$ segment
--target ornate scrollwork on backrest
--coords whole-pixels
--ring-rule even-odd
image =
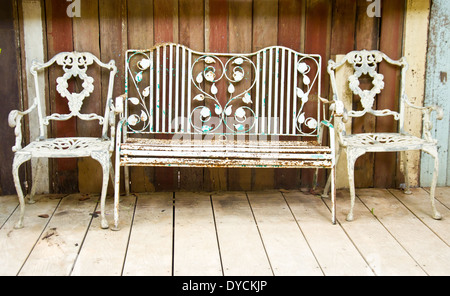
[[[256,67],[252,60],[247,57],[238,55],[228,58],[225,65],[219,57],[211,55],[205,55],[196,59],[191,68],[191,83],[195,86],[199,93],[193,97],[193,101],[199,105],[194,107],[190,115],[189,121],[194,130],[204,133],[215,132],[223,123],[229,132],[236,133],[244,133],[250,131],[255,124],[256,114],[250,105],[252,102],[251,90],[257,81],[256,76]],[[218,82],[224,79],[225,81],[226,92],[220,92]],[[214,105],[212,110],[208,103],[204,103],[204,101],[211,101]],[[220,99],[220,96],[228,96],[225,101]],[[214,116],[217,120],[211,120]],[[220,102],[226,101],[225,105]]]
[[[296,67],[296,73],[299,78],[297,79],[304,87],[296,86],[296,95],[299,101],[300,109],[295,113],[297,114],[296,121],[296,128],[301,135],[311,135],[317,132],[318,124],[318,119],[313,117],[307,117],[305,110],[305,106],[310,100],[310,94],[319,76],[320,72],[320,65],[318,60],[310,56],[300,56],[297,62]],[[311,63],[316,67],[315,71],[311,71]]]
[[[127,72],[126,81],[126,91],[128,95],[126,108],[128,112],[127,122],[127,128],[133,132],[142,132],[149,128],[153,131],[152,120],[151,122],[153,111],[153,104],[147,104],[146,99],[153,99],[153,92],[151,91],[151,87],[148,75],[153,68],[153,62],[148,52],[138,51],[134,52],[131,52],[127,58],[127,63],[126,68]]]
[[[377,72],[377,66],[383,59],[380,53],[372,51],[367,51],[363,50],[358,52],[352,52],[348,57],[348,62],[353,65],[354,69],[354,74],[349,77],[349,86],[353,93],[361,98],[361,104],[364,110],[368,111],[373,109],[376,94],[379,94],[384,87],[384,76]],[[369,90],[362,90],[360,87],[360,83],[359,78],[363,75],[369,75],[372,79],[373,88]]]
[[[321,56],[301,54],[285,47],[275,46],[263,49],[257,52],[245,54],[234,54],[228,53],[218,54],[198,52],[179,44],[165,43],[156,45],[149,50],[131,50],[127,51],[125,85],[127,100],[125,107],[126,127],[127,133],[180,133],[237,135],[241,134],[262,135],[276,134],[285,135],[317,136],[319,119],[316,112],[317,108],[307,108],[308,105],[319,104]]]
[[[88,68],[95,62],[103,67],[107,67],[111,70],[116,69],[113,60],[108,65],[101,62],[94,56],[91,54],[86,52],[82,53],[78,52],[65,52],[58,54],[45,64],[34,62],[31,71],[34,75],[37,70],[47,67],[55,63],[63,68],[64,74],[56,79],[56,89],[60,96],[67,99],[70,113],[68,114],[61,114],[55,113],[45,117],[44,120],[44,124],[48,125],[50,120],[66,120],[76,116],[83,120],[99,120],[99,124],[103,124],[104,118],[96,113],[86,114],[80,113],[84,100],[91,95],[94,89],[94,78],[88,75],[87,72]],[[78,77],[83,82],[81,83],[82,90],[77,93],[69,90],[69,80]]]

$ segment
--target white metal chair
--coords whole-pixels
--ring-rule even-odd
[[[31,107],[25,111],[14,110],[10,112],[8,120],[11,127],[15,128],[16,142],[12,149],[15,154],[12,167],[14,181],[20,204],[20,217],[15,227],[22,228],[25,208],[25,201],[19,178],[19,167],[25,162],[33,158],[62,158],[91,157],[101,164],[103,171],[103,183],[101,195],[101,228],[109,228],[105,216],[105,200],[109,177],[113,178],[114,174],[112,171],[111,156],[114,149],[115,126],[114,112],[110,112],[114,80],[117,69],[113,59],[107,64],[102,62],[93,54],[85,52],[63,52],[56,55],[46,63],[33,62],[30,71],[33,76],[36,90],[36,97]],[[63,69],[64,75],[56,79],[56,91],[67,100],[70,113],[66,114],[55,113],[45,116],[39,95],[41,87],[46,87],[39,84],[38,75],[55,63]],[[46,138],[45,131],[51,120],[63,121],[75,117],[82,120],[97,120],[102,127],[101,137],[80,137]],[[88,67],[95,63],[109,71],[109,83],[106,106],[104,116],[93,113],[89,114],[80,113],[84,101],[94,90],[94,79],[87,74]],[[33,111],[37,112],[39,126],[30,126],[30,129],[39,128],[39,139],[31,139],[29,144],[22,148],[22,141],[21,118]],[[83,81],[81,92],[77,93],[69,91],[68,80],[76,77]],[[30,203],[36,191],[36,172],[33,178],[33,184],[28,199]],[[108,137],[108,127],[111,127],[111,135]]]
[[[369,51],[364,50],[350,52],[339,62],[329,60],[328,70],[331,80],[333,95],[336,105],[344,106],[337,88],[335,71],[346,63],[350,64],[353,68],[353,74],[348,77],[348,85],[353,94],[359,96],[362,110],[356,111],[345,111],[342,121],[336,127],[340,147],[337,159],[344,148],[347,154],[347,164],[351,201],[351,208],[347,218],[348,222],[353,220],[353,209],[355,201],[354,166],[358,157],[368,152],[381,152],[396,151],[402,153],[402,163],[406,186],[404,193],[410,194],[406,157],[405,151],[412,150],[421,150],[431,155],[436,160],[430,192],[431,205],[434,219],[441,219],[441,215],[437,212],[434,199],[437,182],[438,163],[437,141],[432,138],[431,133],[432,125],[430,120],[431,112],[436,111],[438,120],[443,118],[442,108],[435,106],[424,107],[414,106],[407,97],[405,89],[405,74],[409,66],[404,57],[399,60],[392,60],[385,54],[379,51]],[[399,99],[399,113],[388,109],[382,110],[373,110],[376,97],[384,87],[384,76],[377,72],[379,64],[383,61],[401,68],[400,97],[391,99]],[[393,116],[398,122],[398,133],[371,133],[347,134],[344,123],[351,117],[361,117],[368,113],[377,116]],[[404,129],[405,113],[406,107],[421,110],[423,115],[423,138],[416,137],[406,133]],[[373,88],[369,90],[361,90],[359,77],[369,75],[372,79]],[[323,194],[326,195],[329,189],[328,181]]]

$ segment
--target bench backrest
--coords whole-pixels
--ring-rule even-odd
[[[320,89],[321,81],[321,56],[312,54],[302,54],[281,46],[268,47],[250,54],[207,53],[195,51],[178,44],[167,43],[157,45],[147,50],[127,50],[125,84],[127,102],[125,106],[125,115],[127,119],[124,130],[128,133],[173,134],[206,134],[237,135],[241,134],[258,135],[272,135],[317,136],[319,132],[321,113]]]
[[[51,120],[62,121],[67,120],[73,117],[77,117],[82,120],[98,120],[99,124],[103,126],[102,133],[102,137],[107,137],[109,113],[110,107],[106,105],[104,115],[94,113],[86,114],[82,113],[82,108],[84,100],[90,96],[94,90],[94,78],[90,77],[87,73],[88,68],[95,63],[101,67],[110,70],[107,98],[112,102],[112,94],[115,76],[117,69],[113,60],[106,64],[102,62],[93,54],[86,52],[61,52],[45,63],[33,61],[30,71],[34,77],[36,91],[37,97],[41,93],[40,88],[45,86],[39,84],[38,75],[43,74],[44,70],[54,65],[62,69],[58,72],[63,74],[56,79],[56,90],[62,98],[68,105],[68,109],[69,113],[64,114],[54,113],[47,115],[40,104],[40,98],[36,100],[37,104],[40,133],[40,138],[44,138],[44,128],[49,124]],[[76,79],[81,80],[81,90],[77,93],[74,86],[69,83],[70,79]]]

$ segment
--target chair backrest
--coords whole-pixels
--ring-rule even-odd
[[[353,105],[360,110],[348,110],[348,116],[353,117],[360,117],[368,113],[378,116],[393,116],[395,120],[399,120],[400,130],[403,129],[404,114],[405,84],[405,73],[408,69],[408,65],[404,57],[398,60],[392,60],[385,53],[375,50],[368,51],[366,50],[348,52],[341,61],[337,62],[330,60],[328,66],[328,71],[330,75],[333,94],[335,100],[340,100],[339,95],[341,90],[337,90],[336,75],[336,70],[347,63],[351,65],[353,69],[353,74],[347,77],[349,89],[360,98],[360,106]],[[381,93],[385,86],[385,83],[396,83],[396,81],[384,81],[384,75],[379,72],[379,65],[384,61],[397,68],[401,71],[400,80],[399,96],[391,99],[399,100],[399,111],[386,109],[380,110],[376,110],[376,101],[377,95]],[[360,79],[364,77],[371,80],[372,88],[368,89],[364,89],[361,85]]]
[[[321,82],[321,56],[311,54],[303,54],[281,46],[268,47],[253,53],[236,54],[226,53],[209,53],[194,51],[180,44],[166,43],[157,45],[147,50],[128,50],[125,63],[126,69],[125,87],[127,99],[125,106],[125,115],[127,119],[125,131],[129,134],[139,133],[166,134],[209,134],[236,135],[241,134],[258,135],[317,136],[321,114],[320,86]]]
[[[62,121],[67,120],[73,117],[77,117],[82,120],[98,120],[100,125],[103,125],[102,136],[106,137],[108,128],[109,110],[109,106],[106,106],[103,116],[95,113],[86,114],[80,113],[84,100],[91,95],[94,90],[94,78],[90,77],[87,73],[88,68],[95,63],[104,68],[108,69],[110,73],[107,97],[108,102],[107,105],[112,101],[114,79],[117,69],[113,60],[106,64],[102,62],[93,54],[86,52],[61,52],[45,63],[33,61],[30,71],[33,75],[35,79],[36,94],[39,96],[40,92],[40,87],[44,87],[39,84],[38,79],[39,72],[55,64],[62,68],[64,74],[56,79],[56,90],[62,98],[67,99],[68,108],[70,113],[66,114],[52,113],[54,114],[44,115],[42,108],[39,103],[41,99],[37,99],[38,105],[40,136],[42,139],[44,135],[44,127],[49,124],[51,120]],[[82,90],[77,93],[69,88],[69,80],[77,77],[82,81]]]

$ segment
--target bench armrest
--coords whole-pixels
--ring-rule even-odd
[[[322,120],[321,123],[323,125],[327,127],[328,127],[330,135],[329,142],[330,147],[333,152],[333,162],[334,162],[336,157],[335,154],[336,149],[335,148],[335,130],[333,125],[330,121],[324,120]],[[320,142],[322,141],[321,139]]]
[[[15,128],[14,132],[16,137],[15,144],[12,148],[12,151],[15,152],[21,149],[22,149],[21,143],[22,141],[22,129],[21,120],[23,116],[28,114],[36,108],[38,104],[38,98],[36,97],[33,104],[28,110],[22,111],[16,110],[12,110],[9,114],[8,119],[8,123],[11,128]]]
[[[114,112],[117,114],[123,114],[124,112],[124,102],[126,98],[126,94],[123,94],[115,98]]]

